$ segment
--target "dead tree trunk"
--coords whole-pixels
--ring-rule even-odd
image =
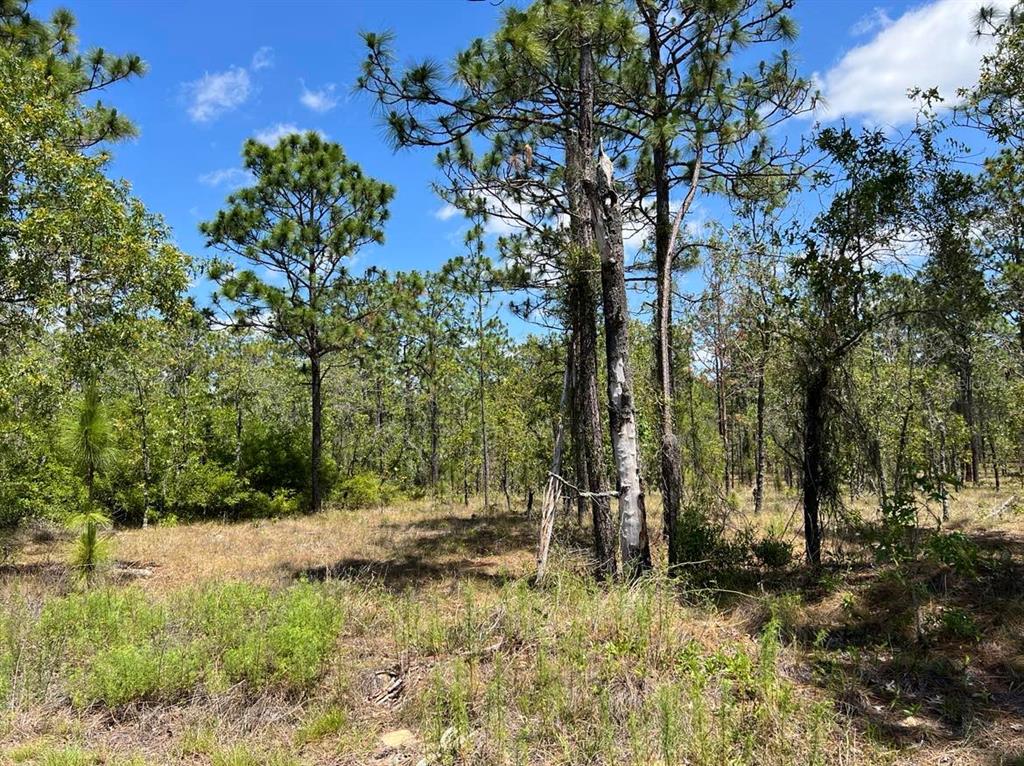
[[[623,571],[630,578],[651,567],[644,494],[641,479],[640,453],[633,399],[632,380],[628,343],[628,310],[625,283],[624,248],[622,236],[622,216],[613,182],[611,161],[602,151],[596,170],[596,179],[587,181],[587,190],[595,228],[596,241],[601,257],[601,268],[606,350],[609,420],[614,460],[616,469],[619,512],[619,545]]]
[[[573,354],[570,340],[566,367],[563,378],[563,384],[556,426],[551,468],[545,487],[541,510],[536,581],[540,582],[545,574],[555,518],[555,512],[560,494],[560,483],[558,477],[561,471],[564,437],[564,417],[568,404],[572,378]],[[531,490],[527,512],[529,516],[533,501]]]

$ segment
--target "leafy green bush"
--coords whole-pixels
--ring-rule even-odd
[[[323,592],[306,583],[289,589],[282,597],[268,603],[262,624],[255,624],[249,619],[242,633],[236,633],[218,648],[223,650],[223,667],[227,680],[232,683],[244,681],[254,688],[278,686],[290,691],[306,689],[322,674],[340,626],[340,613],[336,605],[324,597]]]
[[[169,482],[166,489],[163,515],[170,514],[183,519],[216,518],[234,520],[253,518],[267,518],[284,516],[297,513],[301,504],[293,491],[286,489],[277,489],[269,494],[251,487],[247,479],[236,474],[233,468],[226,468],[214,463],[207,463],[191,460],[177,472],[173,481]]]
[[[97,702],[108,708],[117,708],[134,701],[147,700],[173,700],[181,697],[194,686],[201,670],[200,657],[193,646],[170,649],[151,643],[138,646],[125,644],[98,652],[81,671],[81,676],[72,681],[72,702],[81,709]]]
[[[981,631],[976,621],[970,613],[960,608],[951,607],[943,609],[936,615],[929,617],[927,627],[931,633],[961,641],[978,642],[981,637]]]
[[[782,539],[772,532],[754,543],[751,548],[753,554],[762,565],[771,568],[781,568],[787,566],[793,560],[793,548],[792,544]]]
[[[337,485],[335,492],[335,498],[344,508],[353,509],[376,507],[382,506],[394,500],[397,493],[393,487],[374,474],[368,473],[361,473],[344,480]]]
[[[980,558],[980,551],[977,545],[968,537],[959,531],[949,533],[937,533],[929,537],[925,545],[925,553],[931,559],[951,567],[960,574],[970,576],[976,573]]]

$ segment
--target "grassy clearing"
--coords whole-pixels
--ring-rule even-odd
[[[559,530],[562,546],[551,577],[540,589],[531,585],[532,527],[525,519],[486,516],[463,508],[409,504],[400,508],[233,526],[209,525],[119,533],[113,544],[123,569],[108,573],[106,584],[84,593],[60,574],[66,541],[37,541],[0,578],[0,763],[51,764],[418,764],[759,764],[1012,763],[1024,750],[1015,727],[1024,607],[1016,517],[984,521],[987,512],[959,505],[953,519],[982,547],[975,576],[968,578],[952,569],[903,573],[866,565],[851,555],[811,583],[798,567],[746,570],[737,588],[698,587],[655,577],[631,586],[594,584],[588,576],[571,528]],[[916,640],[907,620],[912,605],[924,622],[925,642]]]

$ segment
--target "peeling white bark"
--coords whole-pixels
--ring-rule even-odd
[[[608,378],[609,419],[619,501],[619,547],[625,576],[633,576],[651,566],[644,495],[641,481],[640,454],[632,392],[632,381],[628,344],[628,310],[625,283],[621,212],[608,170],[612,165],[603,153],[592,176],[597,179],[586,184],[592,210],[597,244],[600,253]]]

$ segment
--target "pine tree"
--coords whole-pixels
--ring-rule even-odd
[[[226,208],[200,227],[208,245],[268,271],[270,280],[222,259],[214,263],[209,274],[221,287],[212,299],[216,306],[230,309],[230,320],[235,326],[256,328],[288,342],[307,362],[311,404],[310,487],[309,510],[316,512],[322,508],[321,466],[323,435],[322,385],[325,373],[325,360],[362,334],[386,310],[388,295],[382,273],[372,269],[361,275],[352,274],[348,264],[363,246],[383,243],[383,227],[394,188],[364,175],[358,165],[348,160],[341,146],[312,133],[285,136],[274,148],[248,139],[243,150],[245,168],[255,177],[255,183],[228,196]]]

